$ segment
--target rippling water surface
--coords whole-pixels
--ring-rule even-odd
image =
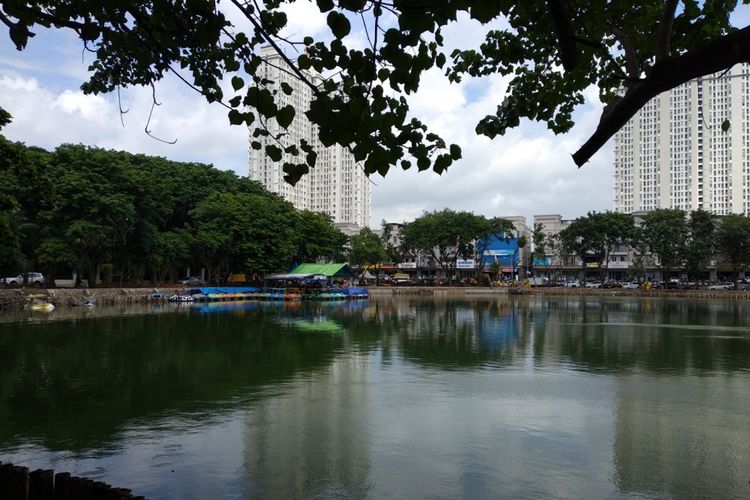
[[[472,300],[406,298],[319,304],[222,303],[191,307],[57,310],[50,315],[0,314],[0,461],[67,471],[129,488],[150,498],[666,498],[750,498],[750,304],[735,302],[618,298],[527,297]]]

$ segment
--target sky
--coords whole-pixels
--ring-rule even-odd
[[[386,177],[371,175],[372,200],[371,227],[380,227],[380,221],[407,222],[427,211],[448,208],[492,216],[524,215],[531,226],[534,214],[560,214],[565,218],[574,218],[593,210],[601,211],[613,208],[613,154],[611,141],[579,170],[570,157],[594,130],[603,108],[593,88],[586,92],[586,102],[574,112],[575,127],[566,134],[556,136],[543,124],[523,121],[520,127],[492,140],[474,133],[475,124],[501,102],[507,86],[504,77],[466,78],[459,84],[450,84],[438,69],[425,73],[418,93],[408,98],[413,112],[449,143],[459,143],[464,157],[442,174],[392,168]],[[86,96],[78,88],[87,78],[90,55],[83,53],[80,41],[70,33],[39,29],[23,52],[16,51],[4,28],[0,37],[0,104],[13,115],[13,122],[0,131],[8,139],[52,150],[61,143],[75,143],[166,157],[173,160],[207,163],[245,176],[248,172],[248,135],[245,127],[229,125],[225,108],[207,101],[173,76],[168,76],[155,87],[158,103],[149,126],[152,135],[175,144],[161,142],[144,133],[152,100],[151,89],[129,88],[118,94]],[[329,37],[324,15],[310,2],[302,1],[287,9],[289,21],[286,35]],[[453,47],[476,48],[490,28],[464,17],[444,30],[448,54]],[[736,23],[747,24],[748,8],[743,8],[735,15]],[[361,32],[354,31],[352,44],[365,43]],[[240,19],[232,11],[229,19]]]

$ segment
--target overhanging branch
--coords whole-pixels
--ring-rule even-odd
[[[549,11],[554,24],[559,43],[559,53],[563,68],[567,71],[571,71],[577,66],[578,60],[578,53],[576,47],[576,38],[572,27],[569,10],[563,0],[547,0]]]
[[[647,103],[662,92],[669,90],[698,77],[709,75],[732,67],[738,63],[750,61],[750,26],[720,37],[679,56],[665,58],[654,65],[649,76],[631,86],[620,100],[607,108],[607,115],[603,117],[592,136],[573,155],[574,161],[579,167],[589,161],[591,157]]]

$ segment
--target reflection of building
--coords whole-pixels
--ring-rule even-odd
[[[348,234],[357,233],[348,225],[355,225],[361,228],[369,225],[371,202],[369,179],[350,153],[340,145],[325,147],[319,141],[316,127],[304,116],[313,97],[311,89],[284,67],[285,63],[271,47],[263,49],[261,54],[265,61],[257,71],[258,76],[276,81],[278,85],[285,83],[293,89],[289,95],[279,90],[275,96],[278,108],[291,104],[296,110],[294,120],[288,129],[282,129],[273,118],[265,123],[271,134],[287,133],[277,141],[269,137],[250,137],[250,142],[260,142],[261,149],[249,148],[249,177],[263,184],[268,190],[279,194],[299,209],[305,209],[330,214],[335,223],[346,224],[342,229]],[[311,144],[317,154],[316,166],[294,186],[284,182],[283,162],[299,163],[301,156],[295,157],[284,152],[281,162],[273,162],[265,152],[265,145],[281,145],[285,147],[298,143],[303,140]],[[320,75],[308,72],[308,77],[315,83],[323,82]]]
[[[245,465],[251,490],[246,496],[250,498],[298,498],[329,497],[364,498],[369,488],[370,453],[367,428],[368,412],[368,365],[363,358],[340,358],[325,371],[307,379],[303,378],[283,387],[284,391],[274,395],[267,395],[251,403],[247,411],[245,438]]]

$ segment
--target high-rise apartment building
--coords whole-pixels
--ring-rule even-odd
[[[349,151],[338,145],[325,148],[318,139],[317,128],[304,115],[312,98],[312,90],[293,75],[282,58],[271,49],[264,49],[262,54],[266,62],[258,69],[259,76],[275,81],[279,87],[283,81],[292,87],[293,91],[290,96],[280,90],[276,95],[277,104],[280,108],[290,103],[295,108],[296,114],[292,123],[281,140],[282,145],[298,144],[302,138],[313,146],[317,154],[316,166],[293,187],[285,182],[282,166],[285,161],[299,163],[299,158],[284,155],[281,162],[274,162],[265,155],[265,144],[277,144],[274,139],[267,137],[254,138],[250,136],[250,141],[257,140],[263,144],[263,148],[256,150],[249,148],[249,177],[263,184],[268,190],[279,194],[298,208],[327,213],[339,224],[355,224],[361,228],[369,225],[371,202],[370,183],[361,165],[357,164]],[[266,124],[273,135],[285,131],[272,119]],[[321,75],[307,71],[308,79],[317,84],[322,82]]]
[[[750,212],[750,85],[750,66],[741,63],[726,72],[696,79],[659,95],[643,107],[615,136],[615,164],[614,205],[616,211],[627,213],[652,210],[657,208],[704,209],[716,215]],[[726,131],[722,125],[727,123],[730,128]]]

